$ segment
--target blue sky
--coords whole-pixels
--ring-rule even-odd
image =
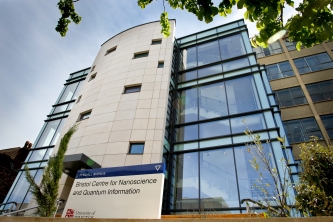
[[[75,3],[76,11],[83,17],[80,25],[70,24],[68,34],[63,38],[54,30],[60,15],[57,6],[57,0],[37,0],[33,1],[17,0],[0,0],[0,110],[0,149],[22,146],[28,139],[33,144],[47,116],[63,87],[65,81],[70,73],[89,67],[97,54],[101,44],[114,35],[131,27],[145,23],[158,20],[163,8],[162,0],[156,0],[144,10],[139,7],[136,0],[105,0],[101,1],[91,0],[81,0]],[[226,18],[217,16],[212,23],[208,24],[198,21],[195,16],[185,11],[171,9],[166,6],[166,10],[169,14],[169,18],[176,19],[176,37],[180,37],[242,18],[244,11],[236,10]],[[251,37],[256,33],[255,26],[247,22]]]

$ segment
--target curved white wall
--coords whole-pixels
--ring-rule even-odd
[[[159,22],[148,23],[128,30],[114,37],[103,44],[92,66],[96,66],[94,71],[89,74],[79,94],[83,97],[72,109],[61,136],[67,131],[69,127],[75,124],[82,112],[93,110],[89,118],[81,121],[78,130],[71,139],[66,155],[80,153],[84,153],[103,167],[156,163],[162,161],[165,122],[168,93],[170,78],[175,26],[175,21],[171,19],[171,37],[165,38],[160,34],[161,28]],[[134,155],[128,154],[130,142],[144,142],[145,146],[143,155]],[[125,86],[141,84],[141,91],[136,93],[123,94]],[[133,59],[134,52],[149,51],[149,57]],[[162,43],[157,45],[151,45],[153,39],[162,39]],[[116,51],[105,56],[106,51],[116,46]],[[158,61],[164,61],[164,68],[157,68]],[[90,76],[97,73],[96,78],[90,81]]]

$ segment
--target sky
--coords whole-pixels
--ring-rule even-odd
[[[100,48],[101,44],[113,36],[131,27],[153,21],[159,20],[160,14],[163,10],[163,0],[155,0],[143,10],[137,4],[137,0],[81,0],[75,3],[76,10],[82,18],[80,25],[70,24],[66,37],[62,37],[55,30],[60,13],[57,7],[57,0],[36,0],[32,1],[20,0],[0,0],[0,149],[16,147],[22,147],[26,140],[34,143],[43,125],[46,118],[59,95],[69,74],[91,66]],[[243,18],[244,10],[235,10],[226,18],[217,15],[212,22],[208,24],[197,20],[196,16],[185,11],[172,9],[165,4],[170,19],[176,19],[176,37],[181,37]],[[250,37],[257,33],[254,23],[247,22]],[[285,16],[294,12],[286,11]]]

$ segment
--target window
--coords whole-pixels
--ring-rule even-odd
[[[296,50],[296,46],[297,42],[292,42],[287,39],[283,39],[286,46],[288,50],[289,51]],[[304,48],[304,45],[302,45],[301,48]]]
[[[321,116],[321,119],[329,136],[329,138],[333,139],[333,115],[324,115],[326,116]]]
[[[158,68],[163,68],[164,66],[164,61],[159,61],[158,64]]]
[[[129,154],[143,154],[144,148],[144,143],[131,143],[130,145]]]
[[[201,86],[181,91],[179,102],[179,115],[178,122],[182,123],[195,121],[214,118],[235,114],[253,111],[260,109],[259,101],[254,82],[252,76],[248,76],[226,81]]]
[[[139,92],[140,92],[141,88],[141,85],[136,85],[138,86],[125,86],[124,94]]]
[[[283,122],[284,128],[286,132],[288,141],[291,143],[297,143],[305,141],[309,141],[311,138],[311,136],[315,136],[321,139],[323,138],[318,126],[314,118],[310,117],[311,118],[298,119],[294,120],[286,121]]]
[[[327,53],[323,53],[298,59],[294,59],[294,62],[300,74],[308,73],[326,69],[333,68],[333,64],[332,60],[328,55]]]
[[[279,79],[287,77],[294,76],[294,73],[290,65],[289,61],[284,61],[286,62],[281,62],[279,63],[266,66],[267,74],[267,76],[270,81],[272,80]]]
[[[147,52],[143,52],[135,53],[134,55],[134,59],[145,57],[148,57],[149,53],[149,51],[145,51]]]
[[[94,78],[95,80],[95,76],[96,78],[97,73],[95,73],[91,75],[89,81],[89,82],[93,80]]]
[[[93,66],[91,70],[91,72],[93,72],[96,66]]]
[[[333,99],[333,80],[329,80],[331,81],[326,81],[312,84],[306,85],[306,87],[314,103],[315,102],[324,101]]]
[[[115,51],[116,51],[117,46],[114,47],[106,51],[105,56]]]
[[[283,52],[283,50],[279,42],[278,41],[269,45],[268,48],[264,48],[260,47],[253,48],[253,51],[256,52],[257,58],[259,58],[271,55],[278,54]]]
[[[152,40],[152,45],[157,45],[162,43],[162,39],[156,39]]]
[[[275,91],[275,98],[277,105],[278,103],[280,107],[287,107],[304,104],[307,104],[307,101],[305,97],[301,88],[299,87],[293,87],[295,88],[290,88],[282,90]]]
[[[90,111],[82,113],[81,115],[80,113],[79,121],[84,120],[89,118],[91,114],[91,109]]]
[[[76,103],[79,103],[82,97],[82,96],[81,94],[78,98]]]

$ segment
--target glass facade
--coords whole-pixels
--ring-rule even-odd
[[[168,140],[170,144],[168,183],[167,188],[169,198],[164,209],[167,213],[178,214],[189,212],[198,212],[203,209],[210,209],[220,213],[239,213],[246,212],[246,207],[240,203],[244,197],[259,201],[262,197],[258,189],[254,186],[259,177],[258,173],[251,165],[254,156],[249,153],[245,145],[249,140],[245,133],[246,127],[255,133],[260,135],[260,139],[275,141],[262,146],[273,168],[278,165],[275,160],[283,156],[284,152],[276,139],[277,135],[284,137],[284,130],[280,128],[282,124],[276,105],[265,70],[257,64],[249,41],[246,29],[237,28],[241,26],[237,21],[228,25],[229,29],[217,28],[188,36],[177,40],[174,51],[174,60],[179,61],[175,66],[172,75],[174,79],[171,98],[168,105],[177,104],[172,118],[167,117],[168,127]],[[271,183],[272,179],[264,169],[261,173],[262,180]],[[268,191],[269,195],[273,197],[273,191]],[[277,53],[279,49],[272,50]]]
[[[24,168],[27,165],[36,182],[39,183],[41,178],[42,173],[53,150],[54,146],[58,140],[62,129],[65,123],[67,117],[76,99],[86,77],[89,72],[90,68],[85,69],[71,74],[57,100],[44,124],[33,146],[26,159],[25,163],[22,167],[4,201],[4,203],[14,201],[18,203],[16,210],[23,209],[27,207],[32,197],[29,191],[29,183],[26,181]],[[11,206],[11,204],[0,206],[0,210],[8,210]]]
[[[327,115],[321,116],[321,119],[327,132],[330,139],[333,139],[333,115],[331,114],[332,115]]]

